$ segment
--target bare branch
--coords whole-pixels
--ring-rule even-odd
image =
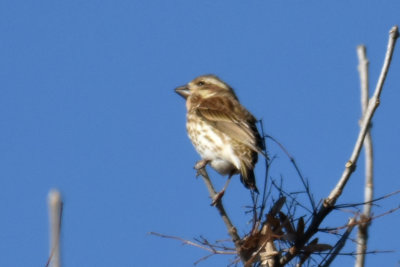
[[[364,211],[362,216],[368,221],[370,217],[372,205],[373,193],[373,147],[371,133],[370,128],[365,137],[364,145],[365,157],[365,184],[364,199],[367,204],[364,207]],[[368,103],[369,93],[368,76],[368,66],[369,62],[366,56],[366,47],[362,45],[357,47],[357,52],[359,60],[359,64],[358,68],[360,77],[361,89],[361,105],[363,117],[367,109]],[[360,224],[358,228],[357,247],[356,267],[363,267],[365,262],[365,253],[367,249],[368,234],[368,230],[369,222]]]
[[[343,248],[355,225],[356,220],[355,218],[351,218],[348,223],[347,229],[346,231],[338,241],[335,246],[333,250],[327,255],[329,256],[326,260],[323,265],[320,266],[324,267],[328,267],[339,254],[340,252]]]
[[[48,267],[48,266],[57,267],[61,267],[60,254],[60,237],[61,227],[62,209],[63,205],[60,192],[56,190],[52,190],[49,192],[48,199],[49,212],[50,222],[50,254],[47,262],[45,266]]]
[[[237,232],[237,231],[226,212],[221,200],[220,198],[217,202],[216,200],[215,206],[217,209],[221,217],[224,222],[230,236],[237,250],[239,257],[240,255],[240,250],[241,244],[240,244],[241,239]],[[217,194],[205,168],[205,167],[200,170],[199,169],[199,173],[203,179],[209,192],[211,199],[215,199],[215,197]],[[243,262],[247,259],[242,259]]]
[[[289,252],[282,256],[280,263],[284,265],[296,256],[297,251],[302,248],[307,241],[317,232],[319,226],[327,215],[331,212],[337,200],[341,194],[352,173],[354,172],[357,160],[367,132],[372,118],[380,102],[380,96],[392,57],[396,41],[399,35],[398,28],[396,25],[390,30],[388,46],[381,74],[373,96],[369,102],[368,106],[361,122],[361,128],[352,155],[346,164],[345,169],[338,183],[327,198],[324,200],[323,204],[313,218],[307,230],[304,235],[297,239],[294,245]]]
[[[361,122],[361,129],[358,137],[352,154],[345,166],[346,167],[337,185],[332,191],[329,196],[324,202],[324,206],[332,206],[336,201],[341,194],[352,173],[353,173],[356,167],[356,163],[358,159],[365,137],[368,131],[371,120],[376,110],[380,103],[380,97],[386,77],[391,61],[396,41],[399,35],[398,28],[399,27],[395,26],[390,30],[388,46],[384,62],[378,82],[373,96],[369,101],[366,111]]]
[[[366,52],[366,47],[363,45],[359,45],[357,48],[357,53],[359,62],[358,69],[360,78],[361,96],[361,102],[362,114],[365,114],[368,105],[369,93],[369,72],[368,74],[369,60],[367,59]]]

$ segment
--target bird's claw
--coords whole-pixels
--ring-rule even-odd
[[[206,165],[210,162],[208,160],[201,160],[199,161],[195,164],[194,169],[197,170],[196,175],[196,177],[201,176],[199,175],[204,176],[206,175],[206,173],[205,169]]]
[[[200,168],[202,169],[197,170],[196,174],[196,178],[200,176],[206,176],[206,173],[205,168]]]

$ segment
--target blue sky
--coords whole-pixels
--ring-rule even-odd
[[[266,132],[279,139],[295,157],[303,173],[309,180],[316,199],[324,199],[336,183],[352,150],[357,135],[360,112],[356,46],[362,43],[366,44],[370,61],[370,83],[374,89],[384,57],[389,29],[399,22],[400,1],[394,1],[162,1],[4,1],[0,2],[0,178],[0,252],[0,266],[44,266],[48,252],[48,221],[46,199],[48,191],[53,188],[61,190],[65,201],[62,235],[62,256],[64,266],[189,266],[208,253],[199,249],[182,245],[178,242],[147,235],[151,231],[188,238],[203,236],[211,241],[228,237],[216,210],[212,209],[204,184],[194,177],[193,165],[199,158],[186,135],[184,101],[172,90],[201,74],[214,73],[232,85],[241,101],[257,118],[263,118]],[[398,121],[400,93],[400,52],[398,46],[384,89],[380,106],[374,119],[373,132],[375,151],[376,197],[400,189],[398,154],[400,147],[400,127]],[[400,235],[397,227],[400,217],[398,212],[376,220],[371,227],[370,250],[398,250]],[[235,177],[223,199],[240,234],[249,229],[244,206],[249,204],[249,194]],[[278,156],[271,174],[276,179],[282,177],[287,190],[299,191],[301,186],[292,168],[277,146],[269,144],[269,154]],[[363,165],[361,161],[339,203],[357,202],[363,199]],[[367,266],[399,266],[400,252],[388,254],[368,255]],[[346,210],[332,214],[325,226],[343,225],[352,214]],[[399,205],[399,197],[395,196],[374,208],[374,214],[380,214]],[[214,256],[198,266],[226,266],[232,258],[224,256]],[[352,266],[352,257],[342,257],[333,266]],[[212,177],[220,187],[226,181],[211,171]],[[256,171],[260,183],[265,168],[260,163]],[[346,250],[351,252],[355,245],[350,243]]]

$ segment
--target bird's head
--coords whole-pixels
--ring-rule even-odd
[[[204,99],[218,95],[225,94],[232,95],[237,98],[231,87],[224,82],[215,75],[204,75],[196,78],[187,84],[179,87],[174,90],[184,98],[187,99],[191,96],[195,96]]]

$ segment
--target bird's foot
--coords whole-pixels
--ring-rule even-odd
[[[196,177],[201,176],[199,175],[204,176],[206,175],[205,168],[206,166],[209,162],[209,160],[203,160],[205,159],[201,160],[200,160],[195,164],[194,169],[197,170],[196,175]]]
[[[212,200],[211,206],[215,206],[217,203],[221,201],[223,196],[225,192],[224,188],[223,190],[222,190],[213,197],[213,202]]]

